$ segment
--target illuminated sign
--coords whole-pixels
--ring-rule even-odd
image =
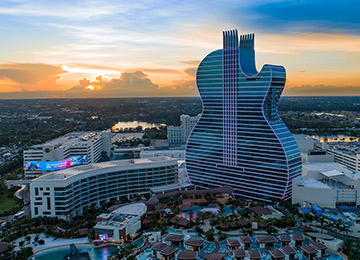
[[[87,155],[83,156],[75,156],[68,158],[64,160],[58,161],[43,162],[39,161],[32,161],[24,162],[24,167],[25,171],[52,171],[64,169],[73,166],[89,163]]]
[[[108,240],[108,234],[99,234],[99,238],[101,241]]]

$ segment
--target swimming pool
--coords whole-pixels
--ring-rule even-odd
[[[224,212],[221,214],[220,214],[218,206],[208,206],[204,207],[196,206],[191,206],[193,207],[184,208],[178,216],[186,219],[190,220],[190,217],[192,220],[196,219],[199,212],[208,212],[212,213],[216,215],[223,216],[229,215],[229,214],[233,213],[233,210],[226,206],[224,208]],[[239,210],[241,209],[237,209],[235,210]]]
[[[89,254],[91,259],[94,260],[107,260],[108,256],[117,248],[113,246],[112,246],[101,248],[94,249],[91,245],[78,245],[80,246],[75,246],[77,247],[79,251],[87,251]],[[64,247],[51,249],[44,251],[33,257],[34,260],[49,260],[47,259],[56,260],[63,260],[63,255],[64,257],[65,253],[71,253],[70,248],[71,247],[68,246]]]

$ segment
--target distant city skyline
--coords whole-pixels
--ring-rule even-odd
[[[0,30],[2,37],[0,44],[0,98],[59,98],[181,96],[198,96],[195,81],[196,68],[208,52],[222,47],[221,36],[223,30],[237,28],[241,34],[256,33],[256,64],[259,70],[267,61],[274,61],[285,66],[287,70],[287,81],[284,95],[306,96],[317,95],[343,96],[360,95],[360,21],[358,17],[359,1],[261,1],[158,1],[154,0],[133,2],[88,0],[80,1],[49,1],[5,0],[0,3]]]

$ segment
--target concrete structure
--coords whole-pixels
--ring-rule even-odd
[[[59,161],[75,156],[87,156],[89,163],[96,163],[100,158],[103,151],[110,155],[110,145],[111,134],[110,130],[99,132],[73,132],[39,145],[35,145],[24,151],[24,163],[32,161],[44,162]],[[25,170],[25,178],[29,179],[34,178],[42,174],[43,172],[35,170]]]
[[[323,150],[321,145],[320,140],[307,135],[300,134],[296,134],[292,136],[294,136],[295,140],[299,147],[301,154],[302,162],[305,163],[329,162],[334,162],[334,156],[327,153],[326,150]]]
[[[176,149],[178,150],[143,150],[140,154],[140,158],[144,158],[155,157],[164,156],[177,159],[180,160],[184,160],[185,156],[185,150],[181,149]]]
[[[180,116],[180,120],[181,124],[180,126],[168,126],[167,131],[169,146],[184,146],[191,131],[195,125],[200,116],[201,115],[194,116],[184,115],[184,114]]]
[[[319,146],[320,148],[320,140],[314,138],[308,135],[300,134],[293,134],[294,138],[298,145],[300,152],[305,152],[305,153],[310,150],[316,150]]]
[[[334,157],[335,162],[342,164],[344,166],[351,171],[358,172],[360,172],[360,142],[345,142],[343,143],[330,143],[324,144],[324,146],[327,150],[330,155],[331,153]]]
[[[84,208],[91,205],[95,205],[99,206],[102,203],[129,197],[136,195],[151,194],[150,189],[157,186],[172,184],[177,182],[177,160],[165,157],[156,157],[158,158],[138,159],[113,161],[69,168],[43,175],[33,180],[30,185],[31,211],[32,217],[45,216],[67,219],[77,215],[82,214]]]
[[[343,245],[343,240],[336,238],[330,235],[321,233],[317,233],[309,232],[308,235],[316,242],[313,242],[314,247],[318,249],[319,250],[323,250],[323,254],[324,253],[326,252],[324,250],[327,248],[331,249],[335,251],[339,251],[342,249]]]
[[[103,241],[115,242],[123,244],[127,239],[129,237],[133,238],[141,228],[141,217],[144,216],[147,210],[147,206],[143,203],[136,203],[134,204],[130,204],[119,208],[111,212],[106,218],[99,221],[94,227],[96,239]]]
[[[334,155],[330,154],[325,150],[309,150],[306,152],[302,152],[301,154],[302,162],[305,163],[317,163],[334,162]]]
[[[335,208],[339,206],[343,206],[360,207],[360,173],[355,173],[355,174],[336,163],[316,163],[312,164],[303,164],[303,175],[294,179],[292,183],[293,189],[292,204],[308,202],[313,204],[317,204],[321,207]]]

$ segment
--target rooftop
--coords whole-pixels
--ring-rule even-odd
[[[170,234],[168,234],[165,239],[165,241],[178,242],[180,242],[184,240],[184,235],[180,234],[172,233]]]
[[[354,157],[358,154],[360,154],[360,142],[338,142],[336,143],[330,143],[329,145],[329,149],[341,152]]]
[[[276,241],[274,237],[272,236],[257,236],[256,239],[258,243],[274,243]]]
[[[180,251],[177,255],[177,259],[180,260],[184,260],[195,259],[193,260],[197,259],[198,255],[198,252],[197,251],[185,250],[184,251]]]
[[[235,249],[234,252],[234,256],[237,257],[245,257],[246,255],[245,250],[243,249]]]
[[[284,258],[285,256],[285,255],[282,251],[278,249],[273,249],[275,250],[270,250],[269,252],[272,257],[275,258]]]
[[[91,142],[97,139],[102,137],[101,132],[73,132],[64,135],[52,140],[45,142],[45,143],[32,146],[30,149],[40,149],[45,146],[52,146],[57,148],[60,147],[80,146],[88,142]]]
[[[238,239],[227,239],[227,242],[229,246],[240,246],[240,243]]]
[[[288,245],[284,246],[279,249],[284,253],[288,255],[291,255],[296,254],[296,250],[292,247]]]
[[[141,168],[147,165],[150,167],[155,163],[161,163],[172,162],[177,165],[177,160],[167,157],[152,157],[154,158],[139,159],[121,160],[111,161],[80,166],[72,167],[54,172],[52,172],[42,175],[33,181],[46,181],[59,180],[63,179],[64,180],[87,173],[91,176],[96,175],[103,172],[102,170],[110,168],[123,168],[123,170],[130,169],[134,169]]]
[[[146,213],[147,209],[147,206],[143,203],[133,203],[135,204],[130,204],[119,208],[110,213],[113,216],[109,219],[102,220],[96,224],[95,228],[102,229],[100,228],[105,228],[110,226],[113,227],[120,227],[128,225],[133,219],[138,218],[142,216]]]
[[[290,236],[287,234],[281,234],[279,237],[279,241],[282,242],[290,242],[291,240]]]
[[[193,238],[188,238],[190,239],[186,240],[185,245],[192,246],[201,246],[203,245],[205,241],[203,239]]]
[[[252,243],[252,238],[251,240],[250,236],[242,236],[238,239],[243,243]]]
[[[308,188],[328,189],[331,189],[331,187],[324,183],[318,180],[311,178],[307,179],[305,179],[300,182],[296,183],[298,187],[299,186],[302,186]]]

